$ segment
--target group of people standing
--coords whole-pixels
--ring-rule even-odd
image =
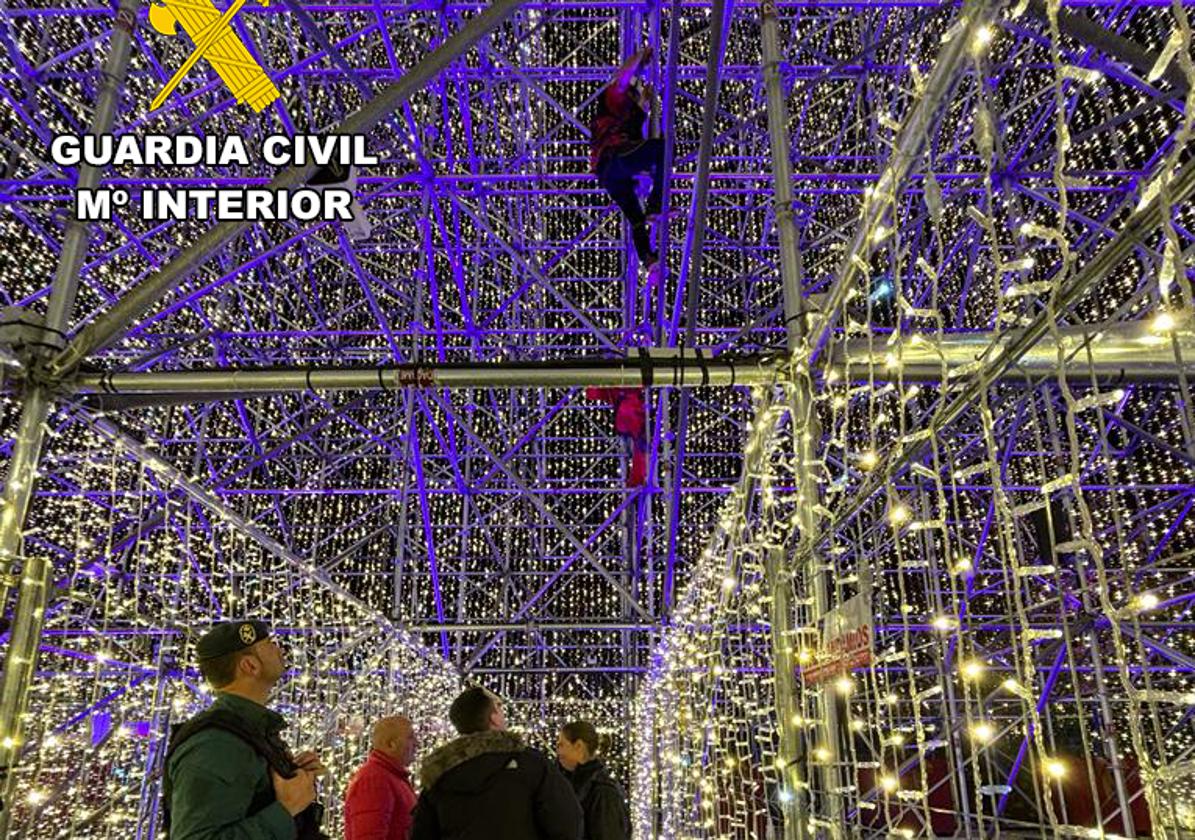
[[[373,724],[371,753],[350,781],[345,797],[345,840],[630,840],[630,820],[625,795],[598,758],[603,745],[594,726],[585,720],[568,723],[559,731],[556,763],[508,730],[502,700],[485,688],[468,688],[452,702],[448,716],[460,736],[422,758],[419,794],[415,792],[409,769],[418,754],[417,732],[405,716],[386,717]],[[286,720],[265,706],[271,690],[285,671],[283,652],[262,621],[219,623],[200,638],[197,647],[200,671],[216,695],[211,707],[172,731],[163,772],[163,823],[172,840],[325,840],[322,805],[318,801],[317,778],[327,772],[315,752],[292,753],[280,736]]]

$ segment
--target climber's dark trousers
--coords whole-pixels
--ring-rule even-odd
[[[662,205],[662,178],[664,159],[664,144],[661,138],[652,138],[645,141],[624,154],[610,154],[602,160],[597,173],[599,182],[615,202],[632,227],[632,238],[640,262],[646,265],[655,262],[655,255],[651,247],[650,235],[646,217],[660,212]],[[652,180],[652,189],[647,201],[646,210],[641,206],[635,189],[636,177],[641,173],[650,173]]]

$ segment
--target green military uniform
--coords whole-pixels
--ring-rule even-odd
[[[291,814],[276,800],[268,763],[245,740],[227,730],[213,727],[202,730],[186,740],[171,757],[167,769],[172,787],[170,840],[295,840],[296,824]],[[234,714],[251,730],[270,740],[276,739],[285,722],[280,715],[248,699],[228,694],[219,694],[211,707]]]
[[[172,840],[295,840],[299,830],[294,816],[276,800],[269,761],[263,751],[291,768],[290,753],[278,734],[286,725],[282,716],[247,698],[219,691],[210,709],[175,731],[167,757],[163,792],[167,799],[169,835]],[[197,655],[201,662],[243,650],[269,637],[269,627],[260,620],[218,623],[197,642]],[[210,722],[215,718],[223,718],[223,725],[198,724],[201,720]]]

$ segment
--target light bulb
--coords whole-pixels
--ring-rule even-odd
[[[1050,759],[1045,762],[1045,770],[1048,776],[1054,779],[1060,779],[1066,776],[1067,771],[1066,766],[1063,762],[1056,759]]]
[[[989,742],[994,737],[995,733],[994,727],[989,722],[981,722],[974,725],[971,729],[972,736],[978,741],[985,743]]]
[[[984,672],[985,668],[984,663],[976,660],[969,660],[962,665],[961,671],[964,677],[968,679],[976,679]]]
[[[974,51],[978,52],[983,50],[991,43],[994,33],[992,27],[988,25],[983,25],[976,31],[972,46]]]
[[[899,784],[897,779],[892,776],[886,775],[880,778],[880,783],[883,790],[890,793],[896,790]]]
[[[1161,311],[1150,324],[1150,331],[1157,333],[1169,332],[1175,328],[1175,319],[1169,312]]]

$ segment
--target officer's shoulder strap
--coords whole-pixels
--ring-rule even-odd
[[[250,746],[275,769],[289,774],[293,769],[285,756],[260,733],[247,726],[239,716],[224,709],[210,708],[174,728],[171,734],[166,756],[167,763],[185,742],[201,732],[210,729],[219,729],[235,735]]]
[[[162,811],[164,827],[169,831],[172,782],[169,772],[170,761],[184,743],[201,732],[210,729],[220,729],[236,735],[267,761],[271,768],[288,777],[293,775],[293,766],[288,757],[281,753],[264,737],[250,728],[236,715],[226,710],[215,708],[209,708],[181,724],[173,727],[162,766]]]

